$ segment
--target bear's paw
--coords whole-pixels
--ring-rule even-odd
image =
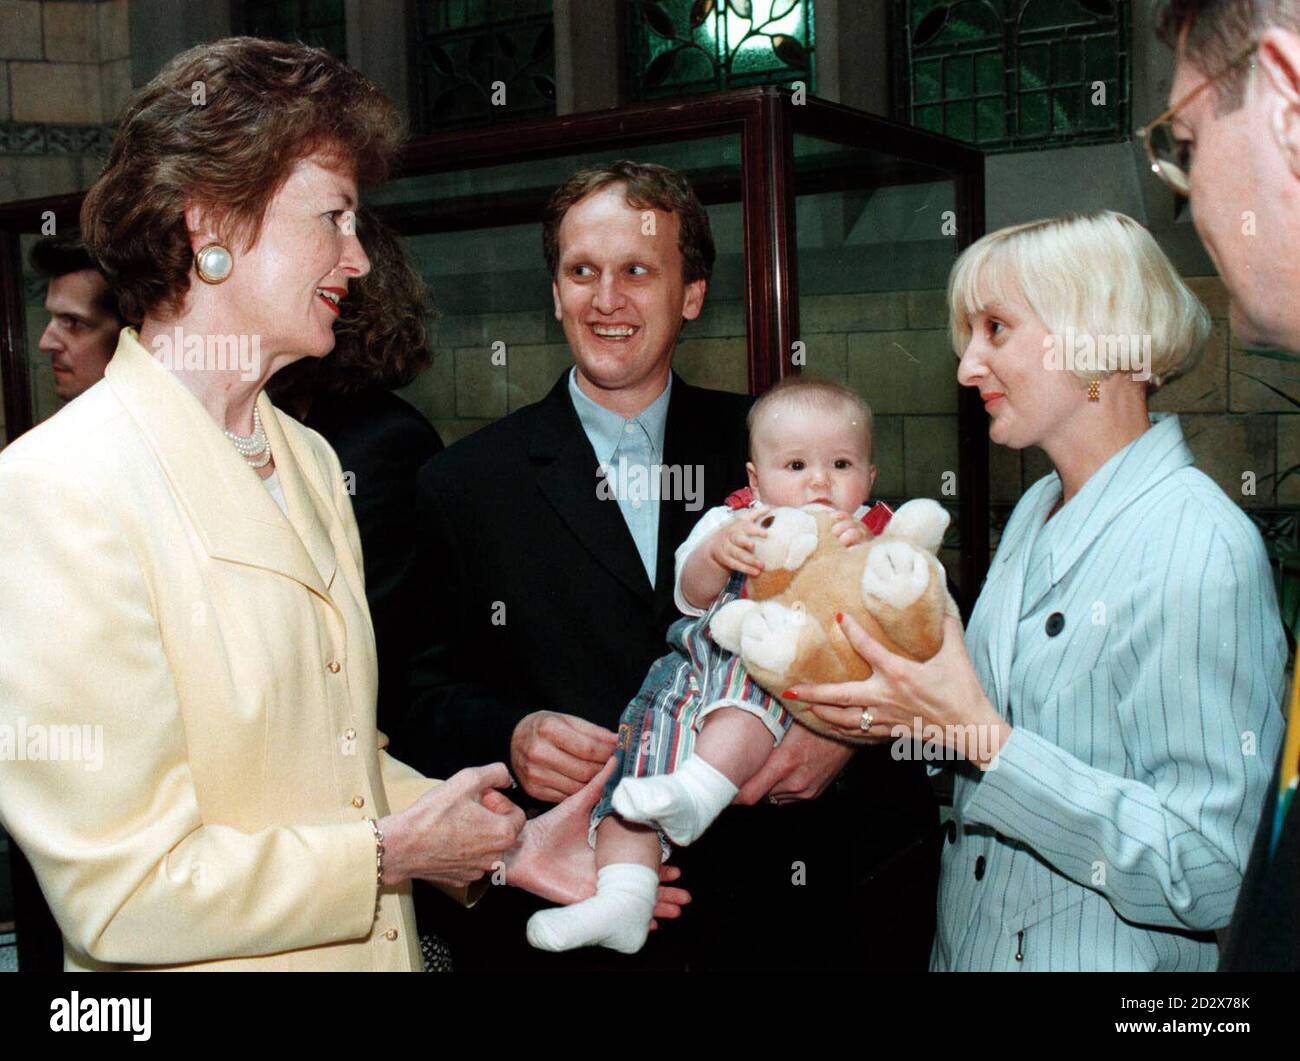
[[[910,544],[900,541],[885,541],[875,544],[868,557],[862,576],[862,589],[865,597],[873,598],[897,609],[904,609],[919,599],[929,585],[930,567],[925,554]]]
[[[763,602],[747,615],[742,628],[741,647],[743,661],[775,674],[785,674],[797,655],[800,636],[804,625],[810,621],[803,608],[792,608],[776,602]]]

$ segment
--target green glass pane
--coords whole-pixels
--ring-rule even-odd
[[[1076,39],[1056,42],[1053,46],[1053,83],[1064,84],[1078,82],[1082,75],[1082,43]]]
[[[677,54],[671,74],[664,84],[681,84],[716,80],[717,70],[711,58],[697,49],[687,48]]]
[[[445,8],[445,13],[439,21],[448,28],[465,28],[482,25],[489,21],[489,13],[487,7],[487,0],[451,0],[442,4],[434,4]]]
[[[991,10],[990,5],[984,0],[968,0],[953,5],[943,31],[937,40],[958,40],[969,41],[1001,36],[1001,28],[997,14]]]
[[[787,69],[775,57],[770,48],[766,49],[766,54],[757,50],[746,48],[735,54],[732,63],[732,71],[735,75],[742,76],[759,75],[770,72],[779,72]]]
[[[1104,102],[1099,104],[1092,103],[1093,91],[1090,87],[1088,93],[1088,100],[1084,107],[1084,124],[1087,129],[1103,129],[1116,128],[1119,111],[1117,98],[1118,88],[1114,82],[1104,82],[1105,93]]]
[[[941,105],[916,108],[914,114],[915,124],[921,129],[932,132],[939,133],[944,132],[943,121],[943,109]]]
[[[935,59],[917,62],[914,69],[913,96],[916,103],[925,103],[935,101],[941,98],[941,86],[940,81],[942,60]]]
[[[641,58],[639,92],[657,96],[735,86],[803,80],[815,89],[812,65],[813,34],[811,0],[717,0],[711,5],[694,0],[628,0]],[[671,61],[661,58],[669,50],[676,55]],[[680,47],[690,41],[695,47]]]
[[[979,94],[1003,91],[1004,66],[1001,52],[987,52],[975,57],[975,78],[976,90]]]
[[[1052,133],[1063,133],[1075,131],[1082,127],[1082,98],[1078,89],[1066,89],[1052,93],[1053,110]]]
[[[418,0],[421,21],[427,32],[437,33],[475,28],[518,18],[547,13],[551,8],[550,0]],[[342,0],[323,0],[324,4],[337,4],[342,8]],[[319,4],[322,0],[312,0]]]
[[[944,131],[948,136],[958,139],[968,141],[974,139],[974,108],[972,103],[967,102],[949,103],[944,106]]]
[[[1025,5],[1020,21],[1021,30],[1068,26],[1090,21],[1092,17],[1077,0],[1030,0]]]
[[[979,100],[976,105],[976,142],[984,142],[1003,139],[1006,135],[1005,97],[997,97]]]
[[[952,56],[945,61],[944,72],[944,86],[943,95],[945,99],[968,98],[973,94],[973,59],[969,56]]]
[[[927,16],[937,8],[949,6],[948,0],[913,0],[909,7],[911,18],[911,32],[914,36],[917,31],[923,24],[928,26],[932,20],[928,21]]]
[[[1109,36],[1089,38],[1085,44],[1085,75],[1088,80],[1102,80],[1114,77],[1117,72],[1117,49],[1115,39]]]
[[[1044,92],[1022,93],[1019,99],[1020,112],[1019,134],[1024,137],[1046,136],[1050,131],[1048,94]]]
[[[1050,51],[1046,45],[1023,48],[1020,53],[1020,87],[1021,91],[1047,87],[1050,83]]]

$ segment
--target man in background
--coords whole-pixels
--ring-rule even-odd
[[[37,347],[51,358],[56,394],[64,401],[71,401],[101,379],[117,345],[118,335],[125,322],[121,319],[116,298],[106,279],[89,256],[76,230],[41,239],[31,252],[31,264],[34,270],[48,281],[44,306],[50,318]]]

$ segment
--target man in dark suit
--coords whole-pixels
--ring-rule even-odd
[[[1248,346],[1300,351],[1300,265],[1293,250],[1300,235],[1300,34],[1300,6],[1272,0],[1165,0],[1158,15],[1161,37],[1175,49],[1176,62],[1165,129],[1173,132],[1167,140],[1157,129],[1147,135],[1155,172],[1192,201],[1195,225],[1231,296],[1231,323],[1236,338]],[[1288,727],[1221,956],[1220,970],[1300,971],[1300,811],[1288,805],[1300,765],[1300,700],[1293,694]]]
[[[661,167],[622,162],[578,174],[557,191],[547,211],[543,241],[556,307],[575,360],[545,397],[452,446],[423,468],[418,482],[416,593],[426,604],[416,617],[410,705],[391,749],[402,759],[437,777],[471,762],[507,761],[533,811],[573,793],[598,772],[614,748],[617,720],[653,661],[665,652],[665,634],[673,619],[674,551],[704,511],[746,482],[748,397],[690,387],[670,371],[681,324],[699,315],[715,255],[706,215],[684,178]],[[857,752],[796,726],[736,802],[697,845],[676,854],[694,900],[680,923],[664,925],[634,958],[592,949],[556,955],[530,950],[524,922],[542,904],[493,888],[476,909],[460,913],[434,896],[422,905],[423,925],[450,939],[456,969],[748,969],[925,968],[932,933],[936,874],[937,810],[921,764],[893,760],[885,747]],[[672,469],[674,496],[645,499],[626,489],[636,466]]]

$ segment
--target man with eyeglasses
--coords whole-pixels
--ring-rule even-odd
[[[1190,198],[1196,229],[1231,295],[1231,324],[1236,335],[1247,345],[1300,351],[1300,155],[1300,0],[1164,0],[1159,10],[1159,33],[1177,55],[1169,109],[1141,131],[1155,173],[1175,191]],[[1300,764],[1300,689],[1293,690],[1285,740],[1221,958],[1220,970],[1300,970],[1300,812],[1290,806]]]

